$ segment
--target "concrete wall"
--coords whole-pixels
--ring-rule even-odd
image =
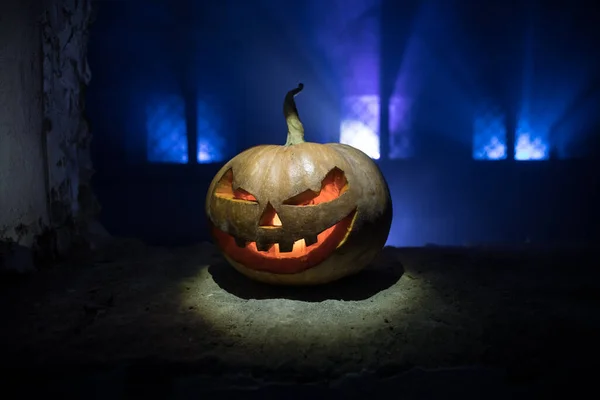
[[[0,3],[0,269],[23,270],[33,269],[33,255],[39,255],[43,258],[52,258],[70,251],[74,246],[90,244],[89,227],[99,209],[89,186],[92,170],[89,152],[90,136],[84,113],[84,89],[91,77],[87,61],[87,31],[92,15],[91,0],[5,0]]]
[[[8,0],[0,2],[0,239],[14,241],[26,247],[32,246],[36,238],[49,223],[46,195],[46,168],[44,143],[42,139],[43,110],[42,103],[42,51],[39,18],[42,9],[40,0]],[[30,264],[21,261],[19,268],[28,268]],[[0,251],[6,254],[6,247]]]
[[[90,182],[93,171],[90,156],[91,136],[84,110],[85,106],[85,89],[91,78],[91,74],[87,59],[88,30],[92,16],[91,0],[46,0],[44,12],[42,16],[42,43],[44,56],[43,67],[44,91],[44,136],[46,140],[48,164],[48,188],[50,207],[50,220],[57,250],[60,254],[66,252],[74,245],[79,245],[89,232],[89,223],[100,209],[90,187]]]

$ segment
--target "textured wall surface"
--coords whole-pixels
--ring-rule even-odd
[[[98,206],[89,184],[93,173],[89,149],[91,138],[84,112],[85,105],[85,88],[92,77],[86,58],[87,53],[88,31],[92,14],[91,0],[47,0],[42,20],[44,99],[44,132],[47,143],[49,200],[50,206],[50,220],[56,240],[57,250],[63,253],[88,231],[88,223],[98,211]]]
[[[41,9],[41,1],[31,0],[5,0],[0,3],[0,239],[16,242],[25,247],[31,246],[48,222],[48,212],[46,198],[45,157],[42,136],[42,60],[39,20]],[[18,265],[20,269],[29,269],[31,265],[26,258],[18,257],[20,261]],[[0,245],[0,252],[6,252]]]
[[[1,2],[0,9],[0,269],[25,270],[32,268],[33,253],[46,257],[66,253],[77,245],[93,245],[97,238],[105,236],[103,229],[92,222],[99,208],[88,184],[93,172],[89,153],[90,135],[84,113],[84,96],[85,88],[91,77],[86,58],[88,28],[92,15],[91,0],[9,0]],[[95,230],[96,235],[90,235],[90,229]]]

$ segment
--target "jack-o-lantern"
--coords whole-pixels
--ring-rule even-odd
[[[337,143],[323,144],[304,142],[304,127],[299,118],[294,98],[304,87],[301,83],[297,88],[288,92],[284,101],[284,114],[288,128],[286,145],[262,145],[247,149],[226,163],[214,178],[207,193],[206,210],[216,244],[233,267],[251,279],[273,284],[306,285],[327,283],[359,271],[371,262],[386,242],[392,220],[392,206],[388,186],[377,165],[364,153],[351,146]]]

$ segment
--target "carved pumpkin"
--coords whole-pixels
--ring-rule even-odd
[[[327,283],[359,271],[371,262],[386,242],[392,220],[392,206],[388,186],[376,164],[364,153],[351,146],[337,143],[325,144],[304,142],[304,129],[297,112],[294,97],[304,88],[301,83],[297,88],[287,93],[284,103],[284,113],[288,127],[288,135],[286,145],[261,145],[246,150],[229,161],[215,176],[207,193],[206,210],[214,239],[225,257],[234,268],[251,279],[273,284],[306,285]]]

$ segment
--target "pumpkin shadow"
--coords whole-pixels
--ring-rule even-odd
[[[238,272],[224,261],[212,265],[207,269],[214,281],[220,288],[237,297],[247,300],[285,299],[309,302],[321,302],[327,300],[359,301],[368,299],[382,291],[388,289],[399,281],[405,271],[402,265],[398,260],[392,260],[384,249],[378,258],[359,273],[328,284],[316,286],[275,286],[253,281]]]

